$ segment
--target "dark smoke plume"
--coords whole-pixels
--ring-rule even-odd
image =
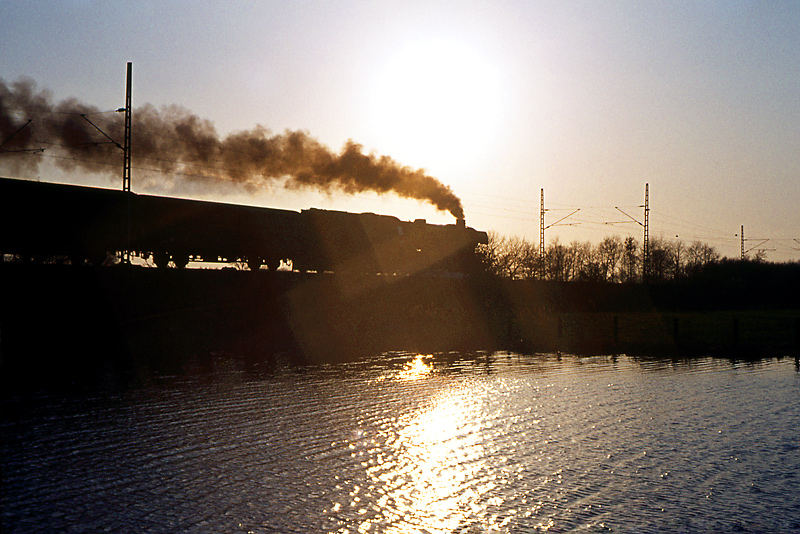
[[[450,188],[424,172],[401,165],[389,157],[364,153],[361,145],[349,140],[338,154],[300,130],[274,134],[260,126],[221,138],[210,121],[198,117],[184,108],[173,106],[159,109],[146,105],[133,110],[132,139],[132,157],[134,169],[147,169],[197,182],[229,181],[254,189],[274,180],[285,179],[285,186],[292,188],[306,187],[324,191],[341,190],[350,194],[367,191],[396,194],[400,196],[429,202],[439,210],[448,211],[458,218],[464,218],[461,202]],[[36,170],[43,156],[49,156],[63,169],[119,174],[121,165],[121,151],[96,128],[121,143],[123,122],[121,113],[104,112],[73,99],[54,104],[48,92],[37,88],[33,81],[24,79],[8,84],[0,78],[0,163],[13,172]]]

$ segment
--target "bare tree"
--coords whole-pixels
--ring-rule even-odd
[[[561,244],[557,237],[547,247],[542,265],[537,245],[517,236],[506,237],[490,231],[488,244],[479,246],[477,250],[488,272],[512,279],[528,279],[543,278],[556,281],[571,281],[576,280],[618,282],[633,282],[640,279],[641,262],[640,245],[634,237],[627,237],[624,241],[618,236],[605,237],[596,247],[589,242],[572,241],[569,245]],[[678,279],[695,272],[705,265],[720,260],[720,254],[713,247],[697,240],[687,247],[681,240],[670,241],[660,238],[650,239],[650,250],[648,268],[649,276],[654,280]]]
[[[648,274],[651,279],[659,281],[664,280],[668,277],[668,273],[671,272],[671,261],[670,244],[664,240],[659,238],[654,238],[649,241],[650,250],[649,257]]]
[[[695,272],[705,265],[720,260],[720,255],[715,248],[700,241],[694,241],[687,249],[686,254],[687,258],[686,267],[688,271]]]
[[[522,279],[535,279],[540,271],[539,267],[540,263],[538,247],[526,240],[521,240],[521,242],[518,250],[519,258],[519,268],[518,277]]]
[[[596,252],[590,242],[584,242],[574,241],[570,243],[568,250],[568,255],[570,262],[570,280],[598,280],[599,267],[596,260]]]
[[[488,242],[485,244],[481,244],[476,247],[476,251],[487,272],[497,275],[503,275],[503,267],[502,263],[504,260],[501,256],[501,249],[502,245],[505,241],[505,237],[501,236],[493,230],[488,233]]]
[[[763,249],[759,249],[757,250],[756,250],[752,257],[751,261],[755,262],[756,263],[762,263],[766,262],[767,256],[767,251]]]
[[[632,282],[636,280],[638,276],[638,267],[640,262],[638,254],[638,242],[632,237],[625,238],[623,256],[623,267],[622,280],[628,282]]]
[[[681,240],[677,239],[671,243],[670,250],[672,262],[673,279],[677,280],[683,276],[686,248],[684,244]]]
[[[490,231],[488,234],[488,239],[487,243],[477,245],[475,250],[477,255],[487,272],[497,275],[499,275],[499,263],[497,247],[498,241],[501,237],[494,231]]]
[[[489,232],[489,239],[487,244],[478,247],[479,254],[487,270],[494,274],[514,279],[534,277],[536,270],[534,245],[519,237],[515,236],[508,237],[499,235],[495,232]]]
[[[559,281],[567,281],[569,276],[568,262],[567,257],[567,247],[561,244],[557,238],[546,248],[546,271],[549,279]]]
[[[618,279],[617,269],[624,252],[624,244],[619,236],[605,237],[597,246],[596,253],[596,257],[599,264],[600,273],[603,280],[614,282]]]

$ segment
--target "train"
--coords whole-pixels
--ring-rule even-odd
[[[7,178],[0,178],[0,259],[30,262],[62,262],[77,265],[100,265],[112,263],[111,258],[138,257],[158,267],[184,268],[191,262],[235,263],[253,270],[281,268],[307,272],[410,274],[423,272],[470,273],[481,267],[475,248],[488,242],[487,234],[466,226],[463,218],[450,225],[429,224],[424,220],[404,221],[396,217],[371,213],[354,213],[313,208],[298,211],[142,194],[102,188]]]

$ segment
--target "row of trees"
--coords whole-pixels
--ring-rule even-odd
[[[647,269],[644,269],[641,243],[633,237],[622,238],[618,236],[607,237],[597,244],[575,241],[563,245],[557,238],[546,247],[543,263],[537,245],[519,237],[507,237],[490,232],[488,244],[478,247],[481,258],[488,271],[499,276],[515,279],[542,279],[558,281],[585,281],[630,282],[641,281],[646,270],[648,279],[658,281],[678,279],[695,274],[705,265],[719,261],[721,257],[715,248],[699,241],[687,244],[679,240],[651,239]]]

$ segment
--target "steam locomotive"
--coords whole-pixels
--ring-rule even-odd
[[[152,261],[158,266],[183,268],[190,262],[241,262],[252,270],[264,268],[275,270],[283,263],[296,270],[395,274],[434,271],[467,273],[479,267],[474,247],[487,241],[488,234],[466,227],[462,218],[454,225],[431,225],[420,219],[410,222],[390,216],[315,209],[295,211],[138,194],[108,189],[0,178],[0,258],[10,255],[28,261],[67,261],[73,264],[100,264],[123,251]]]

